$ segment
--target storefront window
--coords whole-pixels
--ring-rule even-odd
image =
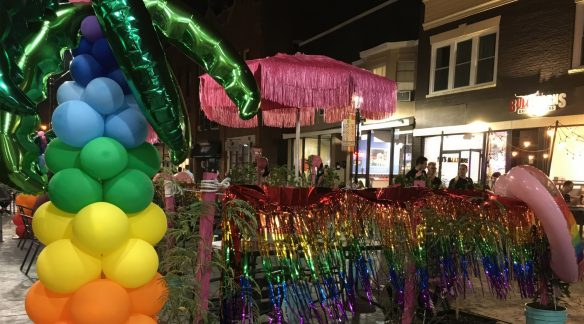
[[[358,151],[354,152],[353,155],[352,179],[354,182],[354,175],[358,173],[358,182],[362,182],[363,186],[366,184],[366,166],[368,162],[367,149],[367,143],[368,135],[363,133],[359,141],[359,147]]]
[[[428,159],[429,162],[437,162],[437,166],[441,173],[441,179],[443,183],[448,184],[451,179],[457,176],[458,170],[460,164],[466,164],[469,168],[468,176],[476,182],[480,181],[481,176],[482,154],[484,134],[461,134],[459,135],[448,135],[441,138],[441,136],[428,137],[424,139],[424,154]],[[442,155],[440,156],[441,144],[442,142]]]
[[[584,168],[581,166],[584,165],[584,126],[576,127],[559,127],[551,163],[550,178],[554,180],[564,181],[569,180],[578,183],[584,182]],[[543,159],[546,153],[545,159],[551,158],[547,152],[541,152],[539,158]],[[549,134],[553,136],[552,130]]]
[[[508,139],[507,132],[492,132],[489,136],[489,159],[488,164],[487,175],[489,176],[496,172],[503,174],[506,172],[506,163],[507,141]]]
[[[400,174],[404,174],[412,169],[412,157],[413,137],[412,133],[400,134],[397,130],[395,134],[394,147],[394,167],[393,172],[394,176]]]
[[[380,188],[389,186],[390,182],[389,176],[390,172],[391,146],[391,130],[375,130],[371,132],[372,137],[371,146],[369,153],[370,159],[370,186],[374,188]]]

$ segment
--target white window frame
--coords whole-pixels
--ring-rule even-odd
[[[461,25],[457,29],[434,35],[430,37],[431,49],[430,83],[427,97],[431,97],[495,87],[496,86],[498,63],[499,33],[500,34],[499,28],[500,16],[499,16],[470,25]],[[478,49],[480,37],[493,33],[496,33],[495,54],[495,58],[493,76],[493,81],[485,83],[476,84],[476,74],[478,66]],[[468,40],[472,39],[470,82],[468,86],[454,88],[454,81],[456,62],[456,56],[457,44]],[[448,88],[444,90],[434,91],[434,87],[437,49],[450,45]]]
[[[584,45],[582,42],[582,39],[584,31],[584,0],[575,0],[576,7],[575,14],[574,36],[573,47],[572,65],[572,69],[576,69],[580,70],[584,69],[584,65],[582,63],[581,50]]]

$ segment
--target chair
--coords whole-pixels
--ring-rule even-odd
[[[38,254],[42,244],[34,235],[32,224],[32,217],[27,215],[22,215],[23,220],[25,228],[26,236],[30,237],[31,243],[24,258],[20,267],[22,272],[28,260],[28,266],[24,272],[27,277],[31,267]],[[34,251],[30,259],[29,258],[30,254],[33,249],[34,246]]]
[[[29,232],[26,228],[26,222],[25,224],[25,232],[19,239],[17,246],[18,247],[22,250],[25,248],[26,242],[33,239],[32,230],[32,222],[30,227],[31,231]],[[24,222],[25,222],[24,217],[27,216],[25,212],[30,211],[31,216],[32,214],[32,209],[29,208],[24,206],[18,205],[16,205],[16,210],[18,214],[22,217],[23,221]]]

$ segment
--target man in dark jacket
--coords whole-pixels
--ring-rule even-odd
[[[410,170],[405,176],[408,181],[412,181],[419,180],[426,181],[427,176],[426,173],[427,163],[428,159],[425,157],[421,156],[416,159],[416,164],[414,168],[415,169]]]
[[[461,190],[470,190],[474,188],[474,185],[472,179],[466,176],[468,171],[468,166],[465,164],[460,164],[459,169],[458,176],[452,179],[449,184],[448,189]]]

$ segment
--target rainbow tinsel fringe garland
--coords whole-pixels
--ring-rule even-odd
[[[462,297],[472,288],[471,277],[484,278],[491,292],[501,299],[506,299],[514,280],[522,297],[533,297],[541,280],[546,280],[538,269],[548,269],[547,257],[538,252],[545,243],[543,232],[530,210],[521,202],[497,198],[481,192],[447,192],[415,188],[391,188],[382,190],[350,191],[335,191],[315,189],[269,188],[235,186],[230,188],[225,200],[241,199],[253,206],[257,213],[258,225],[256,237],[244,237],[232,221],[223,220],[223,247],[226,260],[232,268],[240,289],[224,309],[223,318],[251,323],[257,315],[258,294],[254,294],[256,257],[260,257],[263,276],[273,309],[270,315],[273,322],[304,323],[347,319],[354,309],[356,298],[364,298],[371,302],[382,285],[388,286],[389,296],[400,307],[403,317],[412,317],[415,307],[433,310],[432,292],[443,296]]]

